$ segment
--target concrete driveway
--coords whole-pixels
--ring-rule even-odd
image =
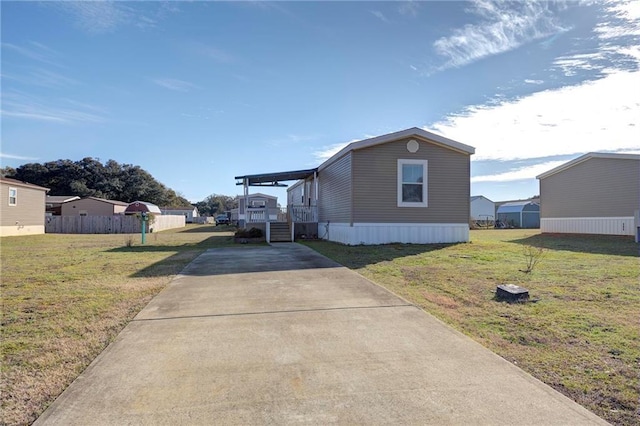
[[[430,424],[499,425],[606,424],[603,420],[501,358],[402,299],[307,248],[297,244],[280,244],[269,247],[245,247],[209,250],[194,261],[131,322],[113,342],[35,423],[39,425],[142,424],[156,425],[229,424]]]

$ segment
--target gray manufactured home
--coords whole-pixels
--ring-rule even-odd
[[[0,236],[11,236],[41,234],[45,234],[45,204],[46,194],[49,189],[17,180],[8,178],[0,178]]]
[[[445,243],[469,241],[470,189],[470,157],[474,152],[474,148],[418,128],[411,128],[406,130],[351,143],[318,167],[317,181],[318,233],[320,238],[351,245],[365,244],[406,243]],[[313,197],[313,185],[309,185],[308,193]]]
[[[541,231],[551,233],[575,233],[590,234],[635,235],[638,224],[634,222],[634,217],[640,209],[640,155],[601,153],[589,153],[537,176],[540,182],[541,218]]]
[[[292,237],[316,237],[349,245],[398,243],[448,243],[469,241],[470,189],[470,156],[475,152],[472,147],[417,128],[410,129],[351,143],[316,168],[305,170],[236,176],[237,184],[244,186],[244,199],[252,197],[248,190],[250,186],[286,186],[281,182],[296,181],[288,190],[286,214],[267,221],[266,228],[268,241],[271,222],[285,222]],[[246,226],[256,221],[252,218],[245,217]]]

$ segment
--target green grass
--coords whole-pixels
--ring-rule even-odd
[[[638,325],[640,309],[640,266],[638,260],[638,245],[626,237],[563,235],[542,235],[535,231],[511,230],[472,230],[470,243],[446,245],[391,245],[349,247],[327,242],[307,242],[308,246],[367,277],[424,309],[612,423],[623,425],[637,424],[639,404],[640,329]],[[527,288],[534,302],[513,304],[496,301],[494,297],[496,285],[511,282]],[[544,247],[544,255],[532,273],[523,273],[527,262],[526,250],[531,247]]]
[[[188,263],[207,248],[233,246],[233,228],[194,225],[184,228],[147,235],[146,245],[140,245],[140,235],[73,235],[53,234],[0,238],[2,308],[1,343],[2,364],[0,368],[2,389],[1,398],[2,424],[30,424],[112,340],[127,323]],[[133,241],[133,246],[127,247],[128,240]]]

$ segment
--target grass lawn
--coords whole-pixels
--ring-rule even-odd
[[[308,246],[365,276],[424,309],[612,423],[623,425],[638,424],[640,356],[640,270],[638,245],[631,238],[603,236],[551,235],[526,230],[472,230],[470,243],[447,245],[420,245],[344,246],[327,242],[307,242]],[[534,303],[510,304],[494,300],[496,285],[512,283],[528,288]],[[531,273],[523,273],[530,253],[534,255],[536,246],[545,248],[542,257]]]
[[[207,248],[233,245],[233,228],[199,225],[147,235],[146,245],[140,245],[140,235],[73,235],[53,234],[0,238],[2,315],[1,334],[1,424],[30,424],[112,340],[131,319],[188,263]]]

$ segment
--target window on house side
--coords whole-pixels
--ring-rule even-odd
[[[9,206],[17,206],[17,188],[11,188],[10,186],[9,191]]]
[[[398,159],[398,166],[397,201],[399,207],[427,207],[427,160],[408,160]]]

